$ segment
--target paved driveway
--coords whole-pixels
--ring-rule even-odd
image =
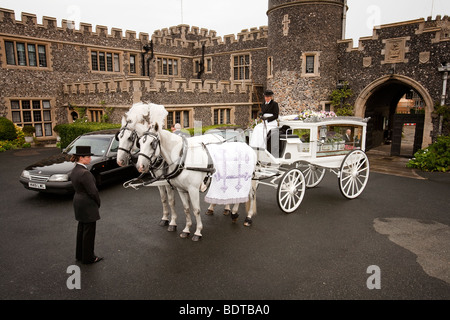
[[[298,211],[288,215],[278,210],[274,189],[262,185],[258,190],[258,213],[251,228],[243,227],[243,206],[239,223],[235,225],[219,211],[213,216],[202,215],[204,226],[203,239],[197,243],[184,239],[158,225],[161,215],[161,205],[157,188],[124,189],[120,184],[101,189],[101,219],[97,225],[96,253],[106,258],[96,265],[80,265],[75,260],[76,223],[73,214],[71,197],[43,195],[24,189],[17,180],[26,164],[59,151],[52,148],[0,152],[1,201],[0,228],[0,299],[166,299],[271,300],[350,299],[450,299],[449,272],[450,174],[420,174],[426,179],[416,179],[372,172],[366,190],[356,200],[347,200],[340,194],[336,176],[328,172],[318,187],[308,190]],[[72,273],[67,273],[68,266],[80,267],[81,289],[68,289],[67,282]],[[180,200],[177,194],[179,232],[185,224]]]

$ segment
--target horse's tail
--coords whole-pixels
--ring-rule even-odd
[[[257,211],[256,202],[256,191],[258,183],[258,181],[256,180],[252,180],[252,184],[249,195],[249,200],[245,203],[246,207],[246,211],[247,213],[250,209],[250,205],[253,204],[253,215],[256,215]]]

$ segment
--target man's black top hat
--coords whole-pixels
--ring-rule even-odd
[[[91,156],[94,154],[92,153],[91,152],[91,147],[89,146],[76,146],[76,153],[75,151],[74,155],[81,156]]]
[[[274,94],[273,91],[269,90],[267,90],[264,92],[264,96],[272,96]]]

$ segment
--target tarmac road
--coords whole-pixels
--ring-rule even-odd
[[[367,187],[357,199],[347,200],[340,194],[336,176],[328,171],[318,187],[307,190],[300,208],[292,214],[285,214],[277,206],[275,189],[261,185],[257,192],[257,213],[252,228],[243,227],[244,205],[240,210],[241,216],[237,224],[232,224],[230,218],[222,215],[220,206],[212,217],[201,214],[204,226],[202,241],[196,242],[178,237],[186,222],[178,194],[176,200],[179,215],[177,233],[172,233],[158,225],[162,212],[158,190],[152,187],[136,190],[124,189],[120,183],[101,189],[101,219],[97,224],[96,253],[106,259],[94,265],[82,265],[75,261],[76,222],[73,213],[71,197],[47,195],[26,190],[17,180],[24,166],[59,151],[55,148],[34,148],[0,153],[1,200],[0,227],[0,300],[128,300],[132,299],[159,300],[330,300],[448,300],[450,296],[450,197],[450,174],[420,172],[421,179],[371,172]],[[66,270],[73,265],[80,267],[81,289],[68,289],[67,282],[72,273]],[[202,213],[208,204],[202,203]]]

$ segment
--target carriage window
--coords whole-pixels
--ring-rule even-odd
[[[297,135],[303,143],[304,142],[310,142],[310,129],[294,129],[293,132],[293,134]]]
[[[318,152],[326,152],[345,151],[349,152],[350,150],[357,149],[361,149],[361,138],[363,131],[361,126],[343,125],[330,125],[328,126],[323,126],[319,127],[318,132]]]

